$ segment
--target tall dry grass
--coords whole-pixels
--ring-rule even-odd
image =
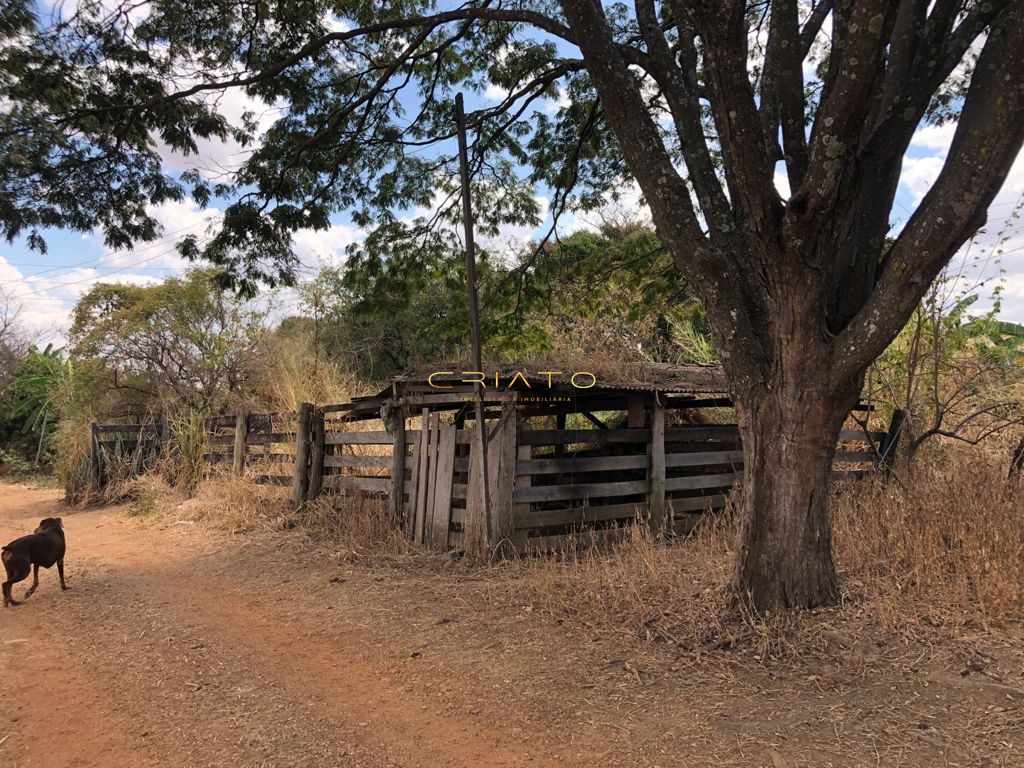
[[[902,481],[877,477],[837,487],[833,500],[835,558],[841,579],[842,605],[827,611],[828,622],[856,624],[900,636],[999,632],[1024,620],[1024,483],[1007,482],[1007,453],[980,447],[940,451],[922,460],[912,476]],[[511,604],[531,604],[557,619],[627,640],[649,641],[698,658],[704,652],[753,643],[759,654],[778,655],[805,649],[822,624],[821,615],[794,614],[752,616],[737,607],[728,590],[738,529],[736,517],[729,511],[706,519],[686,541],[660,544],[641,526],[631,532],[625,542],[609,550],[574,545],[555,557],[506,565],[507,578],[494,586]]]
[[[88,501],[93,490],[90,485],[91,477],[91,435],[90,422],[87,418],[72,416],[61,418],[53,437],[52,450],[54,458],[54,469],[64,488],[66,498],[70,504],[79,504]]]
[[[849,486],[837,495],[833,505],[836,559],[849,596],[865,606],[883,623],[892,624],[916,617],[929,622],[995,624],[1021,620],[1024,612],[1024,484],[1007,480],[1008,452],[975,446],[922,456],[912,475],[901,482],[873,479]]]
[[[308,536],[311,540],[328,545],[345,559],[400,556],[416,551],[392,516],[386,500],[360,495],[341,498],[325,495],[296,510],[291,507],[291,489],[255,483],[249,478],[217,473],[205,479],[199,484],[193,497],[174,506],[175,515],[204,523],[234,533],[295,530]]]
[[[316,359],[309,341],[301,338],[276,338],[270,344],[269,364],[261,370],[253,383],[253,391],[259,393],[249,405],[257,410],[269,408],[273,410],[294,411],[301,402],[308,402],[322,405],[347,402],[352,396],[365,394],[373,389],[372,385],[363,381],[334,362],[326,359]]]

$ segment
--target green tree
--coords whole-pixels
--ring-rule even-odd
[[[844,415],[859,397],[867,368],[904,326],[936,275],[981,224],[1024,140],[1024,3],[1019,0],[861,1],[646,0],[607,4],[586,0],[472,0],[455,6],[424,0],[374,3],[357,0],[289,0],[123,3],[80,2],[73,17],[39,20],[34,0],[9,0],[0,11],[0,33],[8,40],[0,56],[0,221],[8,238],[22,233],[42,248],[41,227],[103,228],[109,243],[124,245],[156,234],[147,204],[191,193],[203,203],[216,195],[230,200],[220,232],[204,247],[186,238],[182,252],[221,264],[223,282],[251,292],[257,283],[292,279],[294,230],[326,227],[333,212],[347,209],[379,253],[455,244],[456,188],[451,93],[497,86],[509,95],[470,114],[476,222],[485,235],[504,222],[536,223],[535,185],[547,186],[556,218],[568,206],[595,206],[629,178],[639,185],[665,248],[703,301],[732,388],[746,457],[736,586],[759,608],[819,605],[838,595],[827,500],[831,458]],[[949,119],[958,123],[942,172],[888,248],[886,244],[902,160],[914,133],[924,121]],[[229,135],[253,145],[240,168],[212,182],[195,172],[175,181],[164,174],[155,140],[188,153],[201,137]],[[251,117],[232,127],[215,111],[216,96],[234,88],[278,108],[281,115],[263,135]],[[417,206],[438,212],[409,223],[396,213]],[[530,107],[557,95],[566,101],[551,114]],[[775,185],[778,166],[793,193],[783,199]]]
[[[60,349],[51,344],[40,350],[34,345],[14,364],[0,411],[0,421],[4,434],[2,440],[5,444],[20,443],[23,453],[32,457],[36,466],[40,463],[49,439],[55,429],[59,416],[59,397],[62,387],[74,378],[74,362]]]
[[[954,276],[945,275],[934,284],[901,333],[872,366],[868,389],[872,398],[904,411],[908,416],[899,442],[904,458],[909,461],[920,447],[937,436],[974,444],[1021,423],[1024,413],[1023,385],[1024,325],[997,320],[999,309],[998,292],[992,309],[979,315],[970,315],[970,309],[978,302],[979,294],[957,290]]]
[[[107,409],[133,410],[140,415],[165,407],[216,412],[242,393],[255,368],[260,365],[265,312],[221,291],[215,284],[215,274],[208,270],[193,270],[181,278],[173,278],[151,285],[97,284],[75,305],[70,336],[75,356],[95,385],[114,394],[118,402],[107,405]]]

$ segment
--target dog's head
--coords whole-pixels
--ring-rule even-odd
[[[62,519],[58,517],[59,518],[46,518],[42,520],[37,528],[34,532],[37,533],[42,533],[51,530],[63,531]]]

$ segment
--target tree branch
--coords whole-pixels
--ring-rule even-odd
[[[1024,82],[1019,78],[1017,57],[1024,48],[1024,6],[1018,4],[992,27],[980,56],[969,89],[947,159],[938,178],[892,246],[880,279],[867,302],[836,341],[847,371],[863,369],[893,339],[916,306],[920,296],[962,244],[984,224],[987,208],[1001,187],[1024,141]]]

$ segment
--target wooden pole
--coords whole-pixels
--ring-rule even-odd
[[[312,405],[304,402],[300,404],[297,417],[295,444],[295,455],[292,482],[292,504],[294,509],[299,509],[305,501],[309,483],[309,474],[308,470],[310,442],[310,428]]]
[[[312,413],[311,440],[311,453],[309,475],[309,485],[306,497],[308,501],[315,498],[321,493],[323,482],[325,452],[325,415],[321,407],[314,407]]]
[[[90,473],[92,477],[91,485],[93,489],[100,489],[102,482],[102,458],[99,445],[98,430],[96,422],[92,422],[90,428],[91,440]]]
[[[649,505],[650,523],[653,532],[657,537],[665,534],[666,475],[665,452],[665,408],[656,392],[651,407],[650,477]]]
[[[405,406],[395,406],[396,423],[393,444],[393,449],[391,473],[391,499],[392,513],[396,521],[402,520],[403,514],[403,499],[405,480],[406,456],[407,452]]]
[[[236,416],[232,462],[232,473],[237,476],[243,476],[245,467],[248,423],[248,409],[243,406],[238,409]]]
[[[475,251],[467,141],[463,98],[460,92],[455,100],[462,194],[469,319],[473,362],[475,371],[482,371],[482,364],[476,278]],[[490,501],[487,460],[487,445],[482,383],[477,382],[474,386],[477,397],[476,408],[476,425],[480,448],[478,459],[481,471],[484,526],[488,548],[494,543],[494,534],[490,511]]]

